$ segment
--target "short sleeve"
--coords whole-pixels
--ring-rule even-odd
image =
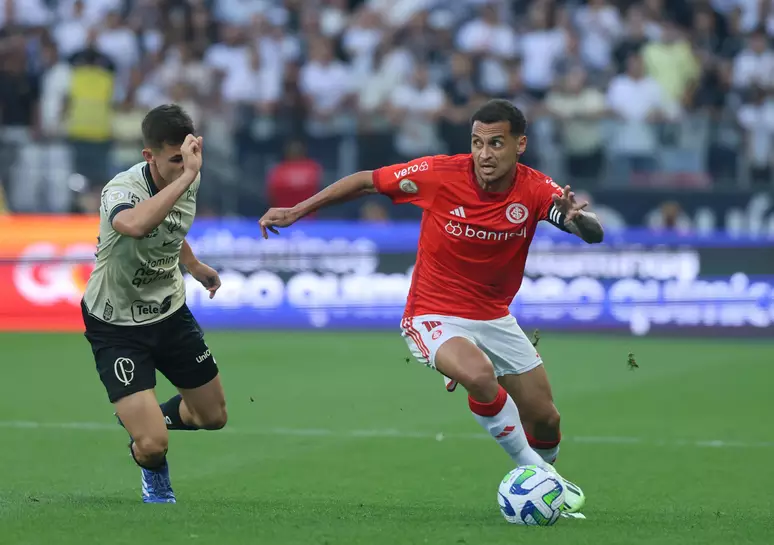
[[[436,169],[436,157],[428,156],[416,159],[406,163],[391,165],[373,171],[373,183],[378,192],[387,196],[396,204],[410,203],[425,209],[430,208],[435,198],[440,181],[440,177]]]
[[[116,215],[121,211],[132,208],[142,200],[133,190],[129,185],[119,182],[113,182],[104,188],[101,195],[101,212],[108,220],[111,225]]]

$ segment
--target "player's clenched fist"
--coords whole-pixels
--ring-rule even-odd
[[[181,153],[183,157],[183,161],[184,169],[193,173],[198,173],[202,165],[202,143],[203,141],[201,136],[197,137],[192,134],[188,134],[185,139],[181,147]]]
[[[259,223],[263,238],[268,239],[268,234],[267,230],[275,234],[280,234],[276,227],[287,227],[293,224],[298,219],[291,208],[270,208],[260,220]]]

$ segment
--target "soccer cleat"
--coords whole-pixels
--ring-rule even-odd
[[[165,461],[162,467],[157,470],[152,470],[141,468],[142,472],[142,497],[144,503],[176,503],[175,495],[172,489],[167,461]]]
[[[561,481],[565,490],[565,502],[561,509],[564,513],[572,514],[579,513],[586,503],[586,499],[585,495],[580,487],[562,477],[552,465],[547,464],[546,469],[555,474]],[[572,517],[576,519],[580,517]]]
[[[446,389],[449,393],[454,392],[458,384],[457,381],[456,381],[445,376],[443,376],[444,381]]]

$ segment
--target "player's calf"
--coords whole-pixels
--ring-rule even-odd
[[[560,415],[557,409],[551,403],[551,408],[547,410],[541,415],[528,422],[524,423],[529,444],[545,461],[551,464],[555,463],[558,456],[561,438],[560,423]]]
[[[523,424],[530,446],[547,462],[551,464],[555,462],[558,455],[561,437],[560,426],[560,415],[554,403],[549,380],[544,367],[540,366],[520,374],[508,374],[500,377],[499,382],[516,402],[520,412]]]
[[[499,384],[495,376],[493,367],[487,356],[476,346],[466,338],[456,337],[445,342],[436,353],[435,364],[438,371],[461,384],[469,393],[469,405],[474,417],[484,429],[488,432],[518,465],[535,465],[542,466],[546,463],[530,448],[522,426],[518,409],[513,400]]]

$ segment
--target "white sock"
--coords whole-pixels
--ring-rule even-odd
[[[539,448],[532,446],[533,450],[546,462],[553,465],[556,461],[559,451],[559,444],[551,448]],[[532,442],[529,443],[532,445]]]
[[[525,433],[521,423],[517,406],[504,389],[500,387],[497,396],[492,403],[480,403],[469,396],[469,406],[479,424],[496,440],[517,465],[536,465],[544,468],[547,462],[530,447]]]

